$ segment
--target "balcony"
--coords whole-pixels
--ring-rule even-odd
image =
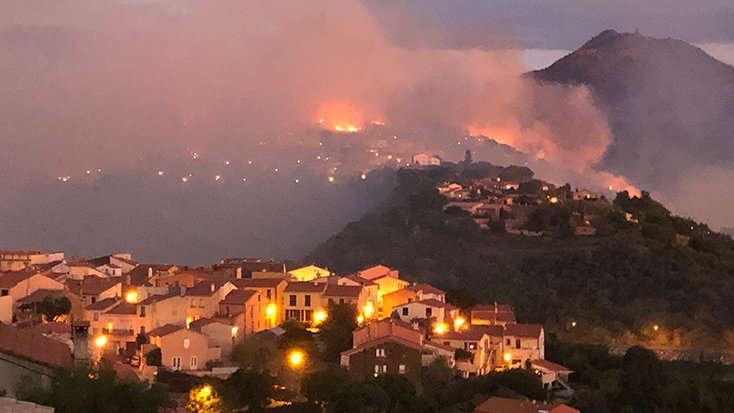
[[[131,329],[106,329],[106,328],[102,330],[102,333],[106,335],[119,336],[132,336],[136,333]]]

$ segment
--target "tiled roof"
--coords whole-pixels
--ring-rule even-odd
[[[357,274],[352,274],[345,277],[343,277],[352,281],[360,284],[365,286],[378,285],[372,281],[362,277]]]
[[[562,404],[555,407],[548,412],[551,413],[580,413],[580,411],[569,406],[564,404]]]
[[[243,278],[239,279],[233,279],[229,281],[238,288],[276,288],[282,283],[286,281],[282,278]]]
[[[371,280],[385,276],[391,276],[398,279],[398,271],[389,268],[383,265],[377,265],[358,272],[357,275],[363,278]]]
[[[109,297],[98,301],[85,307],[86,310],[95,311],[102,311],[107,309],[111,307],[122,300],[118,297]]]
[[[457,350],[453,347],[439,343],[435,341],[426,341],[423,346],[428,346],[437,348],[446,351],[453,351]]]
[[[219,304],[238,305],[243,305],[257,293],[256,291],[248,290],[232,290]]]
[[[136,261],[127,259],[119,256],[112,256],[109,258],[114,259],[132,266],[134,267],[138,265],[138,264]]]
[[[304,292],[319,293],[323,292],[326,287],[326,283],[317,283],[307,281],[303,282],[289,282],[284,291],[287,292]]]
[[[542,330],[542,326],[539,324],[509,324],[505,326],[504,336],[514,336],[521,337],[538,338],[541,334]]]
[[[72,361],[71,351],[68,345],[29,330],[23,330],[1,323],[0,324],[0,352],[8,354],[50,367],[66,367],[71,365]]]
[[[445,292],[439,289],[427,284],[421,283],[416,283],[409,287],[409,288],[416,292],[421,291],[425,294],[445,295]]]
[[[106,314],[122,315],[134,315],[138,312],[135,304],[129,303],[123,300],[122,302],[108,311],[107,310]]]
[[[540,359],[536,359],[531,361],[532,365],[541,367],[547,370],[557,372],[571,372],[571,370],[561,365],[552,362],[547,360]]]
[[[199,331],[204,326],[216,323],[229,326],[229,324],[225,322],[220,319],[214,319],[204,317],[206,318],[201,318],[194,321],[189,324],[189,328],[193,330]]]
[[[427,300],[416,301],[416,303],[425,304],[423,305],[440,308],[444,308],[448,310],[453,310],[457,308],[447,303],[439,301],[435,299],[425,299]]]
[[[553,406],[542,402],[533,401],[525,399],[525,400],[510,399],[498,397],[492,397],[478,406],[474,410],[475,413],[537,413],[540,411],[549,411]]]
[[[504,328],[500,325],[470,325],[469,328],[471,330],[476,330],[486,334],[491,337],[501,337],[504,332]]]
[[[0,275],[0,288],[4,288],[9,289],[15,287],[19,283],[39,273],[35,271],[28,271],[24,270],[22,271],[17,271],[7,272]]]
[[[363,286],[352,286],[344,285],[328,284],[322,296],[329,297],[351,297],[355,298],[359,297],[363,289]]]
[[[447,340],[475,341],[481,340],[484,335],[487,334],[485,331],[478,329],[472,329],[457,331],[450,331],[434,339],[438,340],[442,339]]]
[[[386,335],[370,341],[365,342],[358,346],[352,349],[345,351],[340,354],[348,356],[360,352],[366,349],[371,348],[389,341],[395,342],[404,346],[415,349],[415,350],[422,351],[422,348],[420,344],[403,338],[398,336],[390,335]]]
[[[18,300],[19,305],[20,304],[38,302],[42,301],[46,296],[50,296],[56,298],[64,295],[67,292],[63,290],[55,290],[41,289],[37,290],[29,295]]]
[[[186,327],[182,325],[167,324],[157,328],[150,331],[147,335],[153,336],[162,337],[173,333],[186,328]]]
[[[0,255],[36,255],[41,254],[41,250],[0,250]]]
[[[93,275],[87,275],[81,280],[67,280],[66,285],[70,291],[78,295],[98,295],[117,285],[122,283],[122,277],[100,277]]]
[[[71,325],[66,323],[60,322],[50,322],[48,323],[42,323],[32,327],[32,331],[41,334],[67,334],[71,335],[72,330]]]
[[[171,294],[167,294],[163,295],[159,294],[150,296],[146,298],[146,299],[139,302],[138,305],[150,305],[155,303],[161,301],[178,296],[178,294],[173,293]]]
[[[192,287],[186,289],[185,296],[195,296],[210,297],[218,290],[230,280],[221,279],[220,280],[202,281],[198,282]]]
[[[516,323],[516,319],[514,313],[505,311],[501,311],[496,313],[493,311],[482,311],[472,310],[471,315],[472,319],[493,321],[494,323],[500,322],[509,323],[507,324],[513,323],[512,324]]]

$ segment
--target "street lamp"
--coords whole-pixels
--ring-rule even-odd
[[[434,328],[434,333],[441,335],[445,333],[446,331],[446,325],[444,324],[437,324]]]
[[[327,317],[327,316],[326,312],[322,311],[321,311],[314,313],[314,320],[316,324],[319,324],[323,322]]]
[[[464,325],[465,321],[463,318],[460,317],[454,320],[455,329],[458,331],[463,325]]]
[[[288,359],[290,363],[293,367],[297,367],[303,363],[304,359],[304,354],[300,351],[298,350],[294,350],[289,354]]]
[[[274,303],[270,303],[267,307],[266,309],[266,313],[268,316],[272,316],[274,315],[276,311],[276,307]]]

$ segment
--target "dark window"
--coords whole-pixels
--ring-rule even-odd
[[[140,333],[141,335],[145,335],[146,333],[145,326],[140,326]]]
[[[300,318],[301,311],[299,310],[287,310],[285,316],[286,314],[286,320],[294,320],[301,321]]]
[[[272,290],[268,289],[266,291],[266,296],[268,300],[272,299]]]
[[[145,306],[141,306],[140,309],[140,317],[145,317],[146,315],[146,308]]]
[[[9,295],[9,291],[8,289],[4,289],[0,291],[0,296],[7,296]]]
[[[411,303],[413,301],[412,298],[408,298],[408,303]]]
[[[290,295],[289,298],[289,305],[292,306],[297,306],[297,296],[295,295]]]
[[[431,317],[432,315],[432,308],[426,308],[426,317]]]
[[[330,298],[328,300],[329,305],[330,304],[334,304],[334,300]]]
[[[506,340],[506,345],[509,346],[511,345],[511,340],[509,339]]]
[[[306,307],[310,307],[311,305],[311,296],[309,295],[305,295],[305,300],[304,304]]]
[[[93,296],[92,298],[91,296],[91,302],[92,304],[96,303],[97,299],[97,298]]]
[[[406,307],[402,309],[402,315],[404,316],[408,316],[409,314],[409,309]]]
[[[520,339],[516,339],[516,348],[521,348],[521,341]]]
[[[308,323],[312,322],[313,320],[313,310],[304,310],[304,317],[302,321]]]
[[[261,294],[258,294],[258,302],[261,302]]]
[[[340,304],[344,304],[344,299],[342,298],[340,298],[339,301]]]

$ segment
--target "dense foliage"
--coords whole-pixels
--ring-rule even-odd
[[[441,210],[448,200],[435,189],[436,184],[445,181],[467,182],[467,170],[472,179],[503,173],[501,168],[472,164],[472,168],[448,167],[398,171],[398,187],[392,200],[379,211],[347,226],[304,259],[340,272],[356,271],[375,264],[384,264],[400,270],[402,278],[430,283],[446,290],[465,288],[480,302],[498,302],[512,304],[521,322],[538,322],[566,337],[608,343],[613,339],[623,339],[627,344],[642,343],[650,346],[707,347],[725,343],[734,324],[734,244],[729,236],[715,233],[705,225],[673,215],[647,193],[635,198],[624,192],[619,193],[613,203],[602,201],[572,201],[569,185],[549,190],[561,200],[557,203],[547,202],[546,196],[537,197],[526,224],[545,232],[543,238],[506,234],[502,226],[482,231],[467,213]],[[588,222],[598,230],[594,236],[574,236],[573,227]],[[511,172],[530,182],[533,175],[513,167]]]

